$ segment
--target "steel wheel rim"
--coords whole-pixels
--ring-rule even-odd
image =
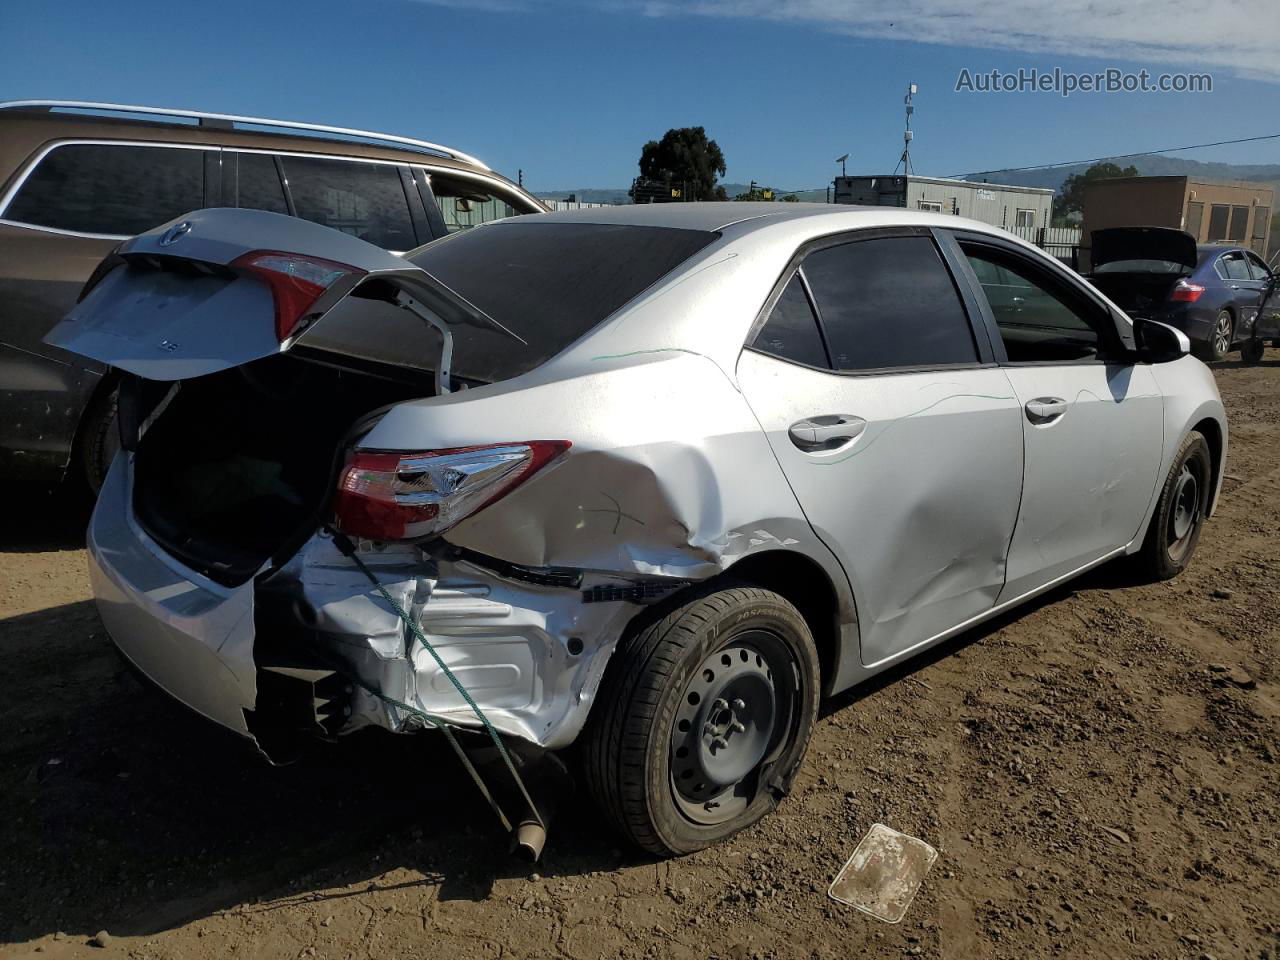
[[[793,653],[780,637],[766,630],[748,630],[736,635],[701,661],[684,687],[671,728],[668,760],[670,788],[678,809],[688,819],[701,825],[714,825],[735,818],[752,804],[762,786],[760,772],[786,745],[798,702],[798,665]]]
[[[1231,322],[1230,316],[1224,313],[1220,315],[1214,334],[1214,347],[1217,354],[1224,354],[1229,351]]]
[[[1184,463],[1175,483],[1172,509],[1169,520],[1167,546],[1171,557],[1177,560],[1184,554],[1198,525],[1200,517],[1200,483],[1189,463]]]

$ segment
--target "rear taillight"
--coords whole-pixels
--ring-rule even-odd
[[[336,527],[346,534],[377,540],[402,540],[436,536],[505,495],[571,446],[569,440],[523,442],[410,453],[356,452],[347,463],[339,483],[335,512]]]
[[[324,259],[277,251],[255,251],[238,257],[230,266],[253,274],[266,281],[271,290],[274,302],[276,336],[281,343],[287,340],[296,330],[308,310],[330,286],[342,277],[352,275],[362,275],[366,272],[350,265]]]
[[[1205,290],[1205,286],[1193,283],[1185,279],[1178,279],[1171,292],[1169,299],[1174,302],[1197,302]]]

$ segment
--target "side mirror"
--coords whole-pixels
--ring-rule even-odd
[[[1192,347],[1187,336],[1181,331],[1167,324],[1145,318],[1135,318],[1133,324],[1138,356],[1141,360],[1151,363],[1171,362],[1189,354]]]

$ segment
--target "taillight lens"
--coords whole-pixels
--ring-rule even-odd
[[[346,534],[377,540],[403,540],[436,536],[505,495],[571,446],[569,440],[527,442],[448,449],[418,453],[355,453],[348,462],[341,477],[336,502],[336,527]]]
[[[1206,290],[1204,286],[1190,282],[1184,278],[1177,281],[1172,290],[1169,299],[1175,302],[1196,302]]]
[[[266,281],[271,290],[274,303],[276,336],[282,344],[294,333],[308,310],[325,291],[342,276],[363,275],[366,271],[349,265],[324,259],[277,251],[255,251],[237,258],[230,266],[253,274]]]

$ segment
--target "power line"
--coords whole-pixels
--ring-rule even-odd
[[[951,175],[948,179],[955,179],[1001,173],[1026,171],[1084,164],[1091,164],[1107,160],[1124,159],[1219,146],[1261,141],[1275,139],[1280,139],[1280,133],[1275,134],[1227,140],[1170,148],[1148,150],[1131,153],[1103,156],[1090,159],[1076,160],[1016,167],[1006,167],[960,174]]]

